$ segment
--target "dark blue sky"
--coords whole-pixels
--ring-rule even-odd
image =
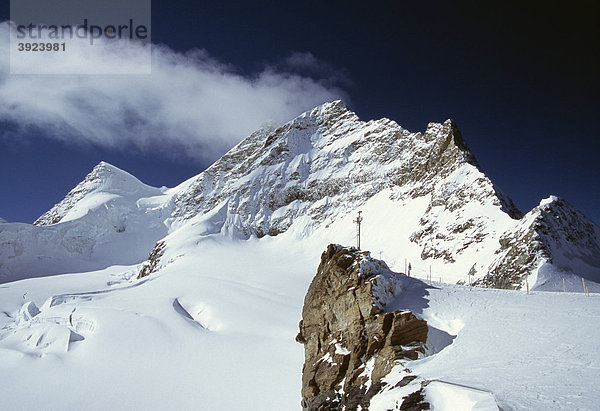
[[[563,197],[600,224],[600,169],[598,155],[600,46],[599,8],[595,2],[522,2],[479,2],[472,4],[449,2],[255,2],[244,4],[153,0],[152,40],[176,50],[205,49],[213,56],[236,67],[243,74],[250,75],[294,52],[309,52],[344,75],[340,85],[350,97],[350,106],[364,120],[389,117],[411,131],[423,131],[428,123],[453,118],[488,176],[526,212],[551,193]],[[31,129],[26,139],[0,137],[0,216],[9,220],[30,222],[57,202],[102,159],[127,170],[148,184],[172,186],[199,172],[208,164],[162,156],[159,150],[150,154],[131,148],[110,149],[61,143]],[[9,18],[8,4],[2,4],[2,20]],[[4,123],[2,135],[10,134],[12,125]]]

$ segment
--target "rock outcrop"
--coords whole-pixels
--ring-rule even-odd
[[[305,348],[302,385],[302,405],[305,410],[361,409],[368,409],[370,398],[381,390],[385,383],[381,380],[396,365],[404,359],[416,359],[423,353],[428,331],[427,323],[408,311],[387,311],[386,306],[391,298],[401,292],[403,287],[401,274],[393,273],[383,261],[371,258],[369,252],[360,251],[355,248],[331,244],[322,255],[318,271],[310,286],[304,302],[300,331],[296,338]]]
[[[390,264],[402,266],[400,258],[412,263],[415,274],[421,277],[432,271],[449,282],[472,283],[478,286],[518,289],[530,285],[532,289],[563,290],[563,277],[573,277],[571,291],[577,291],[582,276],[589,281],[600,282],[600,228],[562,200],[545,203],[523,216],[510,199],[485,175],[453,120],[429,124],[424,132],[409,132],[390,119],[363,121],[340,100],[313,108],[279,127],[268,126],[254,132],[204,171],[171,189],[150,187],[128,173],[102,161],[60,202],[31,225],[0,224],[0,278],[0,282],[28,277],[98,269],[111,265],[136,264],[144,260],[156,242],[182,227],[197,227],[196,236],[219,234],[242,239],[288,234],[307,239],[314,234],[336,239],[352,214],[362,209],[378,239],[369,245],[391,257]],[[167,247],[165,262],[176,256],[167,254],[177,247]],[[387,218],[370,218],[374,213],[385,214]]]
[[[574,267],[578,267],[577,274],[593,281],[600,281],[600,228],[562,198],[551,196],[544,200],[499,238],[500,248],[495,252],[498,256],[488,271],[487,275],[475,282],[475,285],[494,288],[522,289],[528,276],[530,284],[537,284],[539,288],[552,281],[557,282],[563,274],[545,278],[544,274],[549,270],[567,273]]]
[[[137,280],[143,278],[157,271],[159,266],[160,260],[164,253],[164,249],[167,244],[163,241],[158,241],[150,253],[147,261],[143,263],[141,268],[137,276]]]

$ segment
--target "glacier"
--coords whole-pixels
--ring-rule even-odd
[[[429,124],[425,132],[411,133],[389,119],[362,121],[339,100],[319,106],[278,127],[264,127],[246,138],[206,170],[175,187],[152,188],[114,165],[102,162],[58,204],[32,224],[0,222],[0,392],[10,409],[52,408],[245,409],[299,409],[302,349],[294,340],[305,294],[327,243],[354,244],[356,211],[364,216],[361,245],[398,273],[405,273],[410,262],[412,276],[427,280],[427,307],[411,307],[411,301],[398,301],[398,307],[415,310],[424,320],[453,337],[452,344],[431,340],[432,354],[410,366],[421,375],[441,382],[431,387],[431,395],[443,410],[442,391],[464,399],[464,391],[444,383],[463,385],[493,396],[502,409],[592,409],[599,399],[594,386],[600,368],[594,323],[600,316],[597,300],[600,289],[599,228],[563,199],[552,196],[524,215],[486,175],[452,121]],[[152,274],[137,278],[157,242],[165,245]],[[386,409],[398,398],[398,391],[373,398],[372,409]],[[582,292],[582,278],[591,292],[588,298]]]

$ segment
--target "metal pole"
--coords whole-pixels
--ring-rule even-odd
[[[361,223],[363,219],[361,215],[362,211],[358,211],[358,215],[355,221],[357,225],[357,247],[360,251],[361,245]]]

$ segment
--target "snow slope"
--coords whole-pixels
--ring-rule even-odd
[[[483,173],[452,121],[429,125],[425,133],[410,133],[389,119],[362,122],[339,101],[313,109],[277,129],[267,128],[254,133],[204,172],[171,189],[149,187],[120,169],[102,162],[61,202],[32,225],[13,223],[0,224],[0,368],[0,393],[8,409],[128,409],[299,409],[302,347],[294,341],[306,291],[315,273],[321,253],[329,243],[355,244],[356,211],[363,211],[362,248],[385,260],[394,271],[406,272],[410,262],[412,276],[450,284],[472,280],[481,285],[519,288],[529,279],[533,292],[488,290],[449,285],[429,288],[418,282],[399,296],[398,305],[411,308],[431,324],[429,357],[407,366],[424,378],[436,381],[425,388],[428,399],[443,408],[448,395],[465,404],[490,404],[490,398],[504,409],[591,409],[600,399],[594,387],[600,373],[596,327],[600,311],[597,298],[599,228],[561,199],[551,198],[523,216]],[[138,281],[136,277],[157,240],[165,243],[164,254],[156,262],[157,271]],[[377,396],[373,409],[398,399],[399,391]],[[585,276],[591,295],[583,296],[581,278]],[[536,290],[562,290],[564,277],[568,293]],[[402,369],[389,378],[401,378]]]
[[[134,264],[144,260],[155,242],[169,233],[166,222],[171,212],[169,200],[172,196],[166,188],[159,189],[145,185],[129,174],[109,164],[102,162],[58,204],[38,219],[34,225],[19,223],[0,224],[0,283],[39,276],[100,269],[115,264]]]
[[[135,281],[138,266],[118,266],[95,272],[24,280],[0,286],[0,389],[5,407],[12,409],[127,409],[257,409],[266,410],[299,409],[303,347],[294,341],[306,290],[315,273],[322,247],[311,241],[299,242],[290,234],[265,239],[236,240],[213,234],[189,242],[182,238],[178,246],[183,255],[165,264],[159,272]],[[533,292],[480,289],[449,285],[431,287],[415,281],[393,304],[411,309],[439,331],[430,335],[431,356],[405,365],[421,377],[474,388],[490,394],[503,409],[593,409],[600,399],[596,386],[600,373],[600,350],[597,345],[600,308],[597,294]],[[374,398],[373,410],[391,398],[398,392]],[[41,312],[29,319],[35,312],[28,301],[34,302]],[[35,395],[29,394],[35,381]]]
[[[428,325],[447,332],[453,338],[442,351],[407,365],[413,373],[425,379],[445,383],[430,386],[426,389],[440,409],[457,409],[455,395],[465,397],[473,403],[477,397],[488,402],[490,392],[501,410],[597,409],[598,397],[596,386],[600,373],[600,349],[597,343],[598,333],[595,326],[600,319],[600,295],[591,293],[589,298],[576,293],[536,292],[530,295],[515,291],[482,289],[437,284],[423,290],[421,296],[413,294],[398,296],[393,307],[411,309],[428,321]],[[392,390],[374,399],[375,409],[384,409],[399,392]],[[404,375],[399,366],[387,378],[392,383]],[[442,398],[435,399],[436,391],[447,391]]]
[[[127,409],[297,409],[303,352],[294,340],[303,294],[314,267],[302,256],[297,267],[289,267],[289,258],[276,260],[286,249],[236,241],[224,243],[218,238],[206,238],[196,247],[193,259],[174,261],[168,269],[140,281],[130,280],[137,267],[114,267],[98,272],[18,281],[0,288],[0,313],[5,311],[0,334],[0,384],[4,405],[12,409],[50,408],[55,409]],[[30,321],[25,321],[18,313],[24,300],[33,300],[42,312]],[[22,381],[42,381],[34,396],[26,394],[31,388]],[[258,262],[270,260],[274,263],[268,271]],[[77,333],[84,338],[68,342],[70,333]],[[92,324],[85,329],[77,329],[80,323]]]
[[[424,133],[411,133],[387,118],[364,123],[339,100],[306,112],[280,127],[260,129],[241,142],[205,171],[171,189],[149,187],[127,173],[107,163],[101,163],[57,205],[38,219],[34,226],[4,223],[0,228],[0,282],[43,275],[98,269],[115,264],[130,264],[143,262],[156,241],[182,228],[192,237],[221,233],[230,238],[277,236],[290,230],[300,239],[320,235],[319,231],[335,233],[337,242],[352,243],[352,219],[360,208],[364,213],[365,245],[383,254],[400,271],[407,271],[410,262],[413,274],[423,276],[429,273],[448,282],[475,282],[479,285],[503,288],[523,288],[528,280],[532,288],[562,289],[563,277],[570,290],[578,290],[578,276],[597,282],[600,278],[600,229],[561,199],[536,208],[523,217],[511,201],[485,175],[453,122],[430,123]]]

